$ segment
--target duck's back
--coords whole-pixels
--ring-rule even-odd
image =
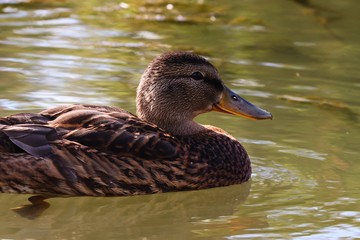
[[[119,108],[87,105],[67,105],[50,109],[37,114],[21,114],[0,118],[0,192],[64,194],[71,195],[129,195],[204,188],[234,184],[248,180],[251,172],[249,159],[245,151],[237,141],[217,131],[210,130],[200,134],[189,136],[175,137],[168,134],[154,125],[139,119],[135,116]]]

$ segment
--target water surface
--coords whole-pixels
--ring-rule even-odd
[[[359,2],[355,0],[309,1],[310,5],[288,0],[272,2],[263,0],[245,1],[173,1],[169,3],[161,1],[40,1],[0,0],[0,115],[29,111],[39,111],[45,108],[66,103],[88,103],[120,106],[135,113],[135,90],[142,72],[152,58],[168,50],[193,50],[208,58],[217,67],[226,84],[239,94],[273,113],[274,121],[253,121],[216,113],[207,114],[198,118],[200,122],[221,127],[241,141],[251,156],[254,171],[252,181],[242,185],[192,192],[183,192],[131,197],[97,198],[86,197],[49,199],[51,206],[38,218],[31,220],[19,216],[9,209],[26,203],[27,195],[0,194],[1,217],[0,239],[262,239],[266,238],[287,239],[360,239],[360,203],[359,163],[360,127],[359,121],[360,57]]]

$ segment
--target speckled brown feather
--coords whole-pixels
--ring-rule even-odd
[[[131,195],[207,188],[234,184],[246,181],[250,178],[251,172],[250,162],[245,150],[237,141],[218,128],[208,127],[206,131],[188,136],[171,136],[161,129],[150,123],[141,120],[124,110],[113,107],[108,107],[85,105],[66,105],[44,111],[39,114],[21,114],[0,118],[0,191],[4,192],[102,196],[123,195]]]

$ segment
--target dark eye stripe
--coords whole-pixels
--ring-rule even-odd
[[[206,82],[211,85],[215,87],[217,90],[222,91],[223,91],[224,88],[222,82],[218,79],[211,79],[205,78],[205,82]]]
[[[213,86],[216,89],[220,91],[223,91],[224,88],[221,80],[217,78],[210,78],[203,76],[204,83],[206,83]],[[180,78],[189,78],[189,76],[189,75],[180,75],[176,77]],[[192,75],[191,74],[190,76],[192,79]],[[201,80],[200,78],[199,80]]]

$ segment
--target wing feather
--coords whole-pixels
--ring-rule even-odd
[[[0,119],[0,143],[4,146],[11,152],[18,151],[17,147],[34,156],[41,157],[45,157],[51,153],[51,145],[53,141],[61,139],[72,141],[96,150],[121,156],[131,156],[146,159],[167,159],[176,158],[179,153],[178,149],[180,145],[175,138],[165,133],[163,130],[152,124],[141,120],[131,113],[115,107],[108,107],[89,105],[65,105],[49,109],[38,114],[19,114]]]

